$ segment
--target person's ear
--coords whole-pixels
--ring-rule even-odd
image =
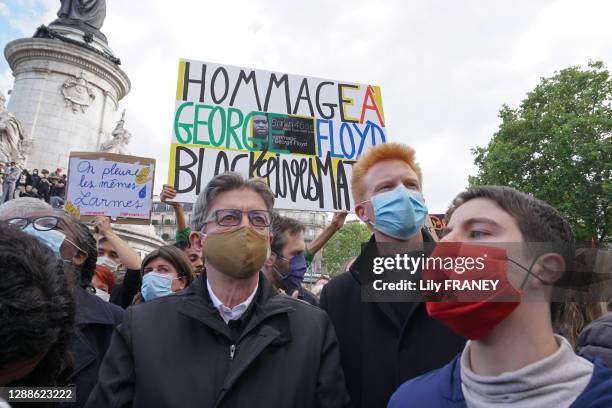
[[[562,277],[565,271],[566,266],[563,257],[557,253],[548,253],[541,256],[533,267],[532,272],[542,280],[532,279],[532,284],[543,285],[544,283],[552,285],[559,281]]]
[[[77,250],[75,255],[72,257],[72,261],[73,265],[77,266],[81,266],[86,260],[88,256],[85,252],[78,250]]]
[[[355,208],[355,212],[359,219],[363,222],[370,228],[370,222],[372,221],[367,213],[366,208],[363,204],[357,204]]]
[[[201,233],[192,231],[189,236],[188,238],[189,244],[190,247],[199,252],[201,252],[203,247],[203,238]]]
[[[277,257],[275,253],[271,253],[271,254],[266,260],[264,263],[264,267],[268,268],[272,268],[274,266]]]
[[[179,283],[179,289],[177,290],[181,290],[185,288],[186,286],[185,281],[185,277],[181,277],[178,279]]]

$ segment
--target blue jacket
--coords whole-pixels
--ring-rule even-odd
[[[594,356],[594,357],[601,358],[608,367],[612,367],[612,312],[611,312],[590,323],[580,334],[577,340],[577,349],[582,353]]]
[[[460,354],[444,367],[403,383],[393,395],[387,408],[406,408],[410,407],[425,408],[466,408],[467,406],[462,392],[460,370]],[[569,408],[607,408],[612,407],[612,369],[607,368],[599,359],[593,360],[589,355],[580,355],[594,363],[594,370],[591,380],[583,392]]]

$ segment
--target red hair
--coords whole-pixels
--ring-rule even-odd
[[[95,276],[101,281],[107,285],[109,289],[109,293],[111,292],[115,282],[115,280],[111,270],[107,267],[104,265],[96,265],[95,272]]]
[[[417,175],[420,187],[422,187],[422,173],[420,167],[415,160],[415,150],[406,145],[398,143],[384,143],[372,147],[363,154],[353,166],[352,170],[351,187],[353,196],[355,203],[363,202],[366,191],[366,187],[363,184],[363,179],[369,170],[375,165],[381,162],[391,160],[399,160],[408,164]]]

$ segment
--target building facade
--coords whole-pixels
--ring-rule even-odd
[[[151,225],[118,224],[113,224],[113,229],[116,234],[127,242],[140,256],[142,260],[152,251],[166,244],[167,243],[157,235]]]
[[[167,242],[174,242],[175,240],[177,229],[176,216],[173,207],[168,204],[159,201],[159,197],[155,195],[153,202],[153,207],[151,217],[151,222],[157,235]],[[191,223],[191,215],[193,208],[192,202],[183,204],[186,220],[188,227]]]

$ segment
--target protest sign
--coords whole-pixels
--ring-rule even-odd
[[[441,239],[442,237],[442,231],[445,227],[446,226],[444,221],[445,217],[445,214],[429,214],[429,216],[430,222],[438,238]]]
[[[350,185],[353,164],[368,147],[386,142],[386,132],[380,87],[343,82],[188,60],[180,60],[173,126],[168,181],[177,191],[176,202],[193,202],[213,176],[228,171],[236,171],[247,177],[262,177],[270,186],[276,198],[275,207],[283,209],[334,211],[354,208]]]
[[[108,153],[72,152],[69,159],[68,179],[65,209],[75,217],[85,221],[89,221],[98,215],[109,216],[114,222],[134,224],[149,224],[152,206],[152,198],[154,182],[155,159]]]

